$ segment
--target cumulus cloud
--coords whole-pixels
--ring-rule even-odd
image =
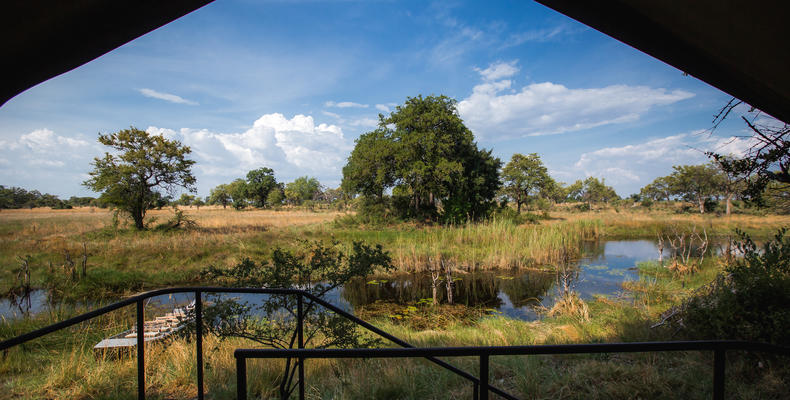
[[[500,62],[492,64],[487,69],[482,69],[475,67],[474,70],[481,74],[484,80],[489,81],[497,80],[515,75],[520,70],[516,65],[518,60],[514,60],[509,62]]]
[[[390,112],[390,108],[386,105],[382,104],[376,104],[375,107],[376,109],[385,113],[389,113]]]
[[[30,190],[37,189],[43,192],[58,193],[72,193],[76,190],[80,190],[80,184],[86,178],[82,175],[89,169],[92,158],[101,154],[100,145],[79,138],[60,135],[49,129],[43,128],[14,136],[12,135],[5,140],[0,141],[0,180],[6,185],[23,187]],[[35,182],[35,186],[30,185]]]
[[[457,104],[460,115],[475,133],[489,138],[546,135],[586,129],[604,125],[622,123],[636,120],[653,107],[670,104],[693,97],[694,94],[681,90],[656,89],[644,86],[613,85],[599,88],[573,89],[560,84],[549,82],[530,84],[518,91],[511,89],[513,82],[509,80],[488,80],[473,87],[473,93]],[[504,76],[512,70],[505,67],[492,66],[485,70],[489,76]]]
[[[370,107],[366,104],[357,103],[348,101],[336,102],[331,101],[327,101],[324,105],[327,107],[346,108],[367,108]]]
[[[600,149],[582,154],[571,170],[559,171],[559,175],[570,176],[594,176],[607,179],[608,183],[615,186],[622,194],[634,192],[657,177],[671,173],[673,165],[701,164],[711,161],[704,152],[713,151],[738,157],[742,157],[753,143],[751,138],[713,136],[704,131],[695,131],[648,140],[644,142]]]
[[[157,99],[164,100],[169,102],[178,104],[195,105],[199,105],[198,103],[190,100],[185,99],[177,95],[168,93],[160,92],[152,89],[144,88],[143,89],[139,89],[139,91],[143,96]]]
[[[274,169],[280,179],[292,179],[297,176],[307,174],[315,176],[321,180],[336,179],[352,146],[345,138],[340,127],[324,123],[316,124],[312,116],[296,115],[290,119],[279,113],[265,114],[254,122],[252,127],[243,132],[231,133],[223,133],[185,128],[175,130],[153,126],[148,128],[148,132],[175,138],[190,146],[197,162],[196,167],[201,175],[207,177],[210,185],[243,176],[248,170],[265,166]]]

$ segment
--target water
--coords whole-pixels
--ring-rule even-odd
[[[557,275],[551,272],[508,270],[459,273],[453,275],[453,295],[455,303],[493,309],[509,317],[526,320],[538,319],[535,306],[552,307],[556,293]],[[575,290],[586,300],[598,295],[613,297],[622,296],[622,283],[626,280],[638,280],[637,262],[658,259],[658,250],[654,242],[647,240],[587,242],[583,252],[584,256],[578,261],[579,273],[573,283]],[[348,311],[378,301],[400,304],[412,303],[432,297],[431,278],[429,273],[358,279],[327,294],[326,300]],[[33,290],[29,299],[14,302],[8,299],[0,299],[0,318],[11,319],[53,310],[53,301],[44,290]],[[149,304],[166,308],[184,305],[194,299],[191,294],[162,295],[152,299]],[[252,303],[256,303],[267,297],[260,295],[227,295]],[[447,299],[445,280],[439,282],[438,299],[444,304]],[[90,308],[99,304],[81,304]]]
[[[551,307],[555,301],[557,277],[553,272],[526,270],[509,270],[505,271],[483,271],[453,275],[453,295],[455,303],[494,309],[505,316],[525,320],[536,320],[539,316],[535,310],[536,306]],[[585,245],[583,257],[578,261],[579,273],[571,284],[582,298],[588,300],[595,296],[622,297],[622,283],[627,280],[638,280],[637,263],[658,259],[658,249],[653,241],[646,240],[592,242]],[[432,297],[431,277],[429,273],[399,275],[392,277],[377,277],[354,281],[346,285],[340,293],[341,300],[352,308],[370,304],[377,301],[401,304],[412,303]],[[447,302],[445,279],[438,283],[438,298],[441,304]]]

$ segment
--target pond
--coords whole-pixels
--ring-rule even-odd
[[[536,320],[539,316],[535,310],[536,306],[551,307],[555,301],[557,278],[557,273],[537,270],[501,270],[458,273],[453,275],[452,291],[454,303],[493,309],[506,316],[524,320]],[[589,242],[585,244],[582,258],[577,261],[578,273],[571,284],[584,300],[599,296],[616,297],[622,295],[622,283],[626,280],[638,280],[637,262],[658,260],[658,248],[654,242],[647,240]],[[334,303],[352,309],[379,301],[400,304],[413,303],[432,298],[432,279],[430,273],[415,273],[355,280],[331,296]],[[442,276],[438,285],[438,299],[440,303],[447,303],[446,281]]]
[[[556,295],[557,273],[536,270],[500,270],[456,273],[452,277],[452,291],[454,303],[493,309],[506,316],[524,320],[533,320],[539,318],[534,306],[552,307]],[[613,297],[622,296],[622,283],[626,280],[638,280],[637,262],[658,259],[658,247],[651,240],[592,241],[585,244],[582,258],[577,261],[579,273],[572,283],[576,291],[586,300],[598,295]],[[349,311],[377,301],[401,304],[413,303],[432,297],[431,277],[429,273],[418,274],[414,273],[383,277],[377,276],[356,280],[327,294],[327,300]],[[0,299],[0,318],[10,319],[52,310],[56,307],[45,290],[33,290],[29,298],[21,298],[15,302],[8,299]],[[182,294],[153,299],[152,303],[179,305],[192,300],[192,295]],[[447,303],[446,282],[442,276],[438,286],[438,298],[441,303]],[[260,295],[235,295],[253,304],[265,297]]]

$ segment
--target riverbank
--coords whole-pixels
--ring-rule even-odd
[[[203,207],[199,210],[187,208],[186,215],[198,224],[192,229],[163,229],[138,232],[114,221],[112,213],[100,209],[48,210],[5,210],[0,213],[0,294],[21,283],[18,272],[25,264],[29,268],[31,286],[49,290],[54,297],[67,300],[114,298],[143,290],[168,286],[200,283],[199,273],[209,265],[224,267],[235,265],[246,257],[257,260],[267,259],[274,247],[293,248],[302,240],[336,240],[345,246],[355,239],[380,244],[391,254],[397,272],[428,270],[444,262],[462,270],[522,268],[553,269],[556,262],[580,257],[583,244],[589,240],[655,238],[658,232],[693,227],[713,237],[726,237],[737,227],[759,238],[771,236],[779,227],[790,225],[789,216],[725,216],[632,211],[555,212],[538,224],[516,224],[502,220],[456,226],[402,224],[381,227],[345,226],[334,222],[343,213],[300,210],[277,211],[265,210],[236,211],[229,209]],[[149,213],[152,227],[172,217],[172,211],[154,210]],[[85,275],[81,274],[84,260]]]
[[[679,339],[666,330],[650,328],[664,311],[713,278],[721,269],[717,260],[709,260],[696,274],[680,277],[653,263],[638,265],[638,278],[622,286],[627,295],[619,299],[599,297],[589,301],[589,320],[566,315],[529,322],[491,315],[470,323],[466,318],[450,318],[441,326],[416,328],[408,323],[383,316],[370,320],[377,326],[417,346],[494,346],[573,343],[590,343]],[[602,399],[632,397],[651,399],[668,398],[710,399],[712,355],[706,353],[689,352],[685,353],[555,356],[493,357],[491,367],[492,383],[520,397],[540,398]],[[0,362],[0,398],[105,398],[130,399],[135,397],[136,362],[133,353],[116,357],[95,355],[90,347],[103,336],[128,328],[134,319],[133,310],[125,310],[32,343],[24,348],[11,349]],[[309,360],[306,366],[307,392],[312,398],[431,398],[468,397],[473,389],[469,383],[423,360]],[[188,337],[146,347],[148,393],[150,398],[187,399],[196,397],[195,345]],[[734,398],[781,398],[785,392],[790,370],[768,357],[746,357],[731,353],[727,364],[728,394]],[[254,343],[239,339],[220,340],[210,335],[205,338],[206,387],[210,399],[232,399],[235,395],[235,362],[232,353],[235,348],[258,347]],[[282,364],[274,362],[248,361],[249,392],[258,397],[270,398],[282,371]],[[0,329],[2,336],[18,333],[65,316],[48,315]],[[452,359],[453,364],[475,373],[478,368],[474,359]],[[431,306],[426,304],[423,311],[428,312]]]

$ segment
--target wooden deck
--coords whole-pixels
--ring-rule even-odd
[[[183,329],[188,321],[188,312],[194,308],[194,302],[182,308],[180,307],[162,316],[157,317],[153,320],[144,322],[144,341],[147,342],[161,340],[166,338]],[[121,348],[131,348],[136,346],[138,334],[135,327],[132,329],[103,340],[94,346],[94,350],[112,349]]]

